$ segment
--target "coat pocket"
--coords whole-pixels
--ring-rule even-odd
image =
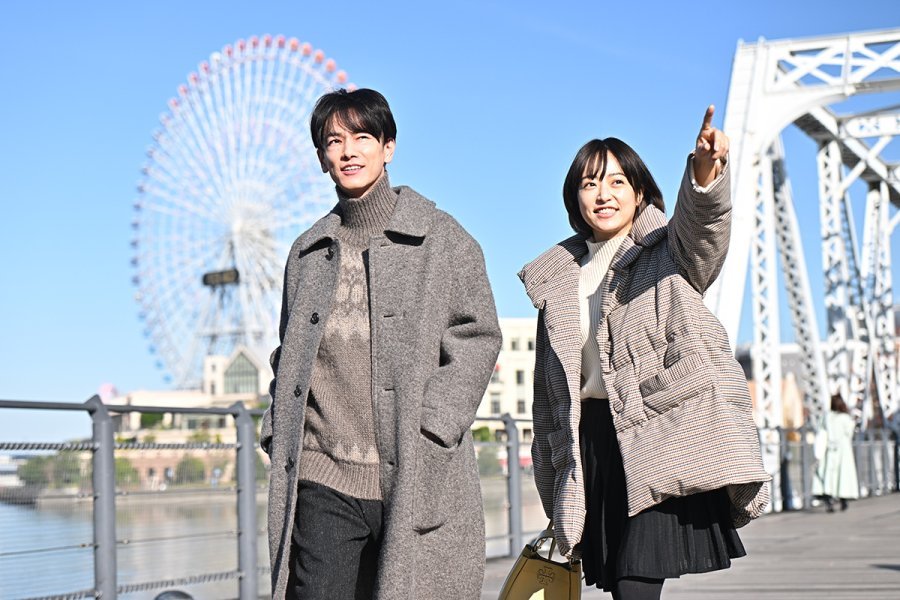
[[[707,365],[699,353],[695,352],[684,357],[658,373],[641,381],[639,387],[645,409],[649,409],[648,416],[654,416],[650,413],[661,414],[679,405],[712,385],[712,376]]]
[[[441,527],[447,519],[451,504],[452,487],[459,475],[455,472],[459,445],[452,448],[446,448],[420,435],[419,442],[419,450],[416,460],[417,467],[413,516],[413,528],[421,533]]]
[[[551,455],[551,463],[558,472],[571,463],[572,451],[572,447],[571,438],[566,428],[560,428],[549,433],[547,437]]]

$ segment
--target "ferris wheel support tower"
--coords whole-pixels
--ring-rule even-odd
[[[900,208],[900,166],[889,164],[879,155],[900,132],[896,93],[900,88],[900,28],[834,36],[737,44],[723,128],[731,138],[733,221],[730,251],[720,277],[706,295],[706,302],[724,324],[733,344],[737,337],[748,267],[752,285],[753,335],[752,357],[756,391],[756,418],[759,426],[769,428],[783,425],[776,247],[778,251],[796,338],[801,348],[804,403],[812,418],[828,410],[830,394],[840,392],[865,427],[897,413],[900,403],[891,275],[891,236],[900,221],[900,212],[891,217],[889,204]],[[818,194],[828,340],[821,342],[802,247],[779,132],[792,123],[817,142]],[[862,93],[886,100],[893,93],[894,105],[861,114],[839,116],[827,106]],[[857,234],[849,189],[858,180],[867,186],[862,240]]]

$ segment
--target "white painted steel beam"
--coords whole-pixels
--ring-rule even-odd
[[[808,407],[813,414],[821,410],[830,391],[842,390],[860,411],[865,411],[866,383],[873,372],[877,381],[894,381],[878,386],[882,400],[896,406],[896,357],[892,371],[886,366],[891,360],[884,350],[887,323],[876,319],[891,281],[884,279],[884,264],[890,262],[889,236],[899,219],[880,216],[878,252],[865,255],[876,263],[880,293],[863,294],[859,253],[847,189],[857,178],[879,186],[885,210],[889,201],[900,207],[900,169],[878,157],[900,126],[900,116],[882,112],[839,119],[826,106],[857,94],[876,94],[900,90],[900,29],[796,40],[766,41],[737,45],[723,129],[732,139],[731,156],[734,207],[731,246],[722,274],[706,296],[707,305],[720,317],[734,345],[736,340],[749,265],[753,290],[754,338],[754,370],[763,380],[756,405],[762,422],[776,424],[779,396],[769,379],[773,376],[772,365],[780,360],[770,342],[777,337],[777,292],[773,284],[772,231],[777,231],[795,331],[804,354],[804,385]],[[829,335],[827,377],[806,275],[795,268],[803,254],[777,134],[791,122],[819,142],[820,207]],[[880,137],[872,147],[863,138]],[[873,414],[862,415],[865,423]]]

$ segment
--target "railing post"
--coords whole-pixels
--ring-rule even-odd
[[[893,462],[894,482],[893,491],[900,492],[900,427],[894,427],[893,430],[894,435],[893,444]]]
[[[514,418],[508,413],[504,413],[501,418],[503,422],[507,440],[507,475],[509,507],[508,517],[510,546],[509,556],[513,556],[523,547],[522,518],[521,477],[519,462],[519,440],[518,431]]]
[[[782,511],[789,511],[793,509],[792,500],[792,488],[790,480],[789,467],[791,455],[789,450],[787,437],[784,428],[778,426],[776,428],[779,438],[780,485],[781,489]]]
[[[872,429],[868,429],[866,432],[867,450],[868,458],[868,466],[869,488],[868,497],[874,496],[877,488],[877,469],[875,464],[874,439],[874,434]]]
[[[92,462],[93,512],[94,557],[94,586],[99,598],[103,600],[115,600],[117,596],[117,578],[115,478],[114,437],[113,424],[108,411],[98,396],[94,395],[85,403],[92,418],[92,439],[94,446]]]
[[[811,507],[811,472],[810,449],[807,441],[810,428],[808,423],[804,423],[799,429],[800,435],[801,484],[802,501],[802,509],[807,510]]]
[[[258,594],[256,495],[256,454],[255,446],[256,442],[255,423],[241,401],[231,406],[234,412],[237,430],[237,502],[238,524],[238,566],[240,573],[240,600],[256,599]]]

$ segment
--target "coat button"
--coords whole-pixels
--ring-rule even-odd
[[[294,464],[294,459],[290,457],[286,460],[285,467],[285,471],[289,471],[293,468]]]
[[[293,392],[295,397],[299,397],[301,395],[302,391],[300,386],[298,384],[294,389],[294,391]]]
[[[329,246],[327,250],[326,257],[327,260],[332,260],[335,254],[333,246]]]
[[[615,400],[612,405],[616,413],[621,413],[621,412],[623,408],[623,404],[621,400]]]
[[[319,321],[319,316],[317,312],[313,312],[311,316],[310,321],[312,324],[317,324]]]

